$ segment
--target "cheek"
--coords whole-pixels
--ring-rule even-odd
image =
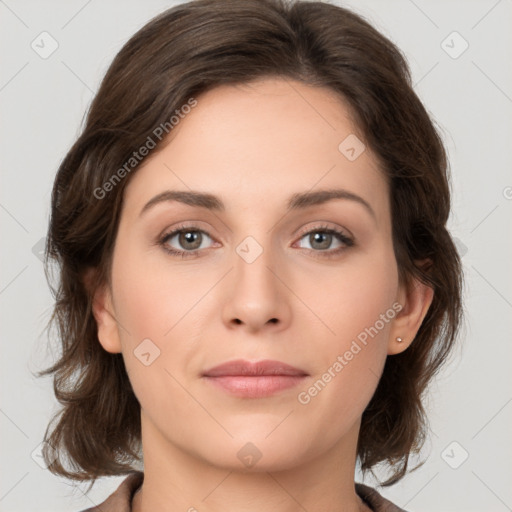
[[[385,339],[389,331],[390,321],[396,315],[392,307],[396,298],[398,289],[398,274],[392,246],[383,243],[380,247],[376,245],[372,251],[347,257],[338,267],[329,269],[312,269],[301,293],[308,298],[308,304],[315,315],[322,323],[322,339],[329,345],[341,349],[359,336],[363,339],[369,328],[373,334],[372,338]],[[375,323],[379,335],[374,332]]]
[[[305,390],[302,403],[336,403],[336,409],[333,414],[346,414],[361,413],[375,390],[387,356],[389,332],[397,311],[393,308],[398,287],[398,277],[395,258],[391,248],[383,245],[382,250],[357,258],[349,259],[334,273],[319,272],[315,280],[315,287],[310,287],[311,308],[321,320],[319,328],[323,334],[316,337],[315,345],[320,362],[313,386]]]
[[[211,283],[204,279],[198,279],[196,270],[189,266],[170,265],[164,257],[154,258],[154,247],[151,254],[136,245],[119,240],[113,264],[113,286],[116,293],[116,311],[120,322],[126,322],[125,339],[132,343],[137,343],[148,337],[161,343],[171,337],[181,326],[198,301],[211,287]]]
[[[147,253],[120,237],[117,243],[113,263],[112,285],[115,291],[115,312],[118,323],[124,361],[126,369],[136,395],[143,408],[151,410],[161,410],[164,402],[170,407],[172,402],[167,403],[167,396],[181,396],[182,391],[178,383],[183,380],[182,375],[183,369],[187,368],[193,355],[198,349],[197,344],[202,331],[199,322],[194,322],[194,317],[200,309],[197,303],[211,289],[211,280],[198,278],[197,271],[174,267],[171,272],[164,258],[149,258]],[[168,389],[168,393],[159,394],[154,391]]]

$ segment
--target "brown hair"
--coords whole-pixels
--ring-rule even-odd
[[[59,361],[39,374],[54,374],[54,391],[63,407],[47,428],[43,454],[51,472],[78,480],[96,480],[99,476],[127,474],[140,457],[140,407],[132,389],[121,354],[109,354],[100,345],[91,306],[93,293],[98,285],[109,282],[111,260],[125,187],[136,170],[136,165],[111,187],[105,200],[97,193],[143,144],[191,98],[222,84],[239,84],[266,77],[290,78],[334,91],[348,105],[364,140],[377,156],[390,185],[393,242],[401,284],[416,278],[434,288],[434,299],[412,345],[403,353],[388,357],[375,393],[363,414],[357,452],[364,472],[381,463],[387,463],[393,474],[383,485],[390,485],[405,476],[410,453],[417,452],[425,440],[426,418],[422,403],[423,392],[454,346],[462,316],[462,270],[460,260],[446,226],[450,211],[447,153],[432,121],[412,87],[409,69],[400,51],[362,17],[346,9],[323,2],[272,0],[196,0],[170,8],[149,22],[128,41],[113,60],[90,107],[82,132],[61,163],[54,184],[45,263],[46,274],[57,303],[48,325],[56,324],[62,349]],[[58,287],[52,288],[49,261],[56,261],[59,272]],[[96,268],[95,281],[90,288],[84,285],[85,271]],[[427,259],[429,267],[417,263]]]

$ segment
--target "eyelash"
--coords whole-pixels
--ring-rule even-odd
[[[335,235],[345,246],[334,250],[323,250],[305,249],[314,253],[320,253],[317,257],[326,258],[333,258],[337,256],[348,248],[355,245],[354,240],[342,232],[327,226],[318,226],[300,235],[299,240],[312,233],[323,233]],[[192,225],[181,225],[173,230],[163,235],[157,242],[167,253],[175,257],[188,258],[194,258],[199,256],[199,252],[203,249],[197,249],[193,251],[181,251],[170,248],[166,243],[176,235],[185,232],[200,232],[212,238],[207,232]]]

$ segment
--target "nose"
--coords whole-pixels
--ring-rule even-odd
[[[279,265],[277,257],[273,257],[269,248],[255,246],[253,241],[253,245],[238,247],[239,251],[234,254],[234,266],[228,278],[229,282],[225,290],[225,299],[223,311],[223,320],[228,328],[244,329],[248,332],[253,333],[263,330],[268,330],[275,332],[285,329],[289,324],[291,316],[290,301],[291,290],[286,284],[287,277],[283,265]],[[248,256],[252,250],[258,253],[263,250],[254,260]],[[244,248],[248,249],[245,253]]]

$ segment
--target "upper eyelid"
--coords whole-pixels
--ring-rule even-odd
[[[336,227],[325,225],[327,221],[320,221],[322,225],[304,228],[304,230],[300,230],[297,234],[297,236],[303,236],[312,232],[325,230],[327,231],[332,230],[330,231],[340,232],[349,238],[353,239],[354,238],[351,232],[347,229],[343,227]]]
[[[168,234],[174,233],[186,230],[197,231],[202,232],[206,234],[211,237],[213,237],[208,230],[202,228],[198,225],[194,224],[179,224],[175,227],[170,229],[164,229],[162,232],[162,236],[166,236]],[[319,230],[329,230],[342,231],[347,234],[347,236],[353,237],[352,233],[347,229],[343,227],[336,227],[324,225],[329,221],[318,221],[324,224],[323,225],[308,227],[300,230],[296,235],[301,235],[306,234],[312,231]]]

